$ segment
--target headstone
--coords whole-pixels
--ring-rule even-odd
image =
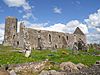
[[[31,55],[31,51],[27,50],[25,54],[25,57],[29,57]]]
[[[73,50],[78,50],[77,43],[75,42],[73,46]]]
[[[75,42],[72,49],[73,51],[72,52],[76,54],[78,50],[78,47],[76,42]]]
[[[25,57],[29,57],[31,54],[31,46],[30,46],[26,48]]]
[[[15,71],[13,70],[12,69],[9,73],[11,74],[9,75],[16,75]]]

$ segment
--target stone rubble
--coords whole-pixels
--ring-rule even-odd
[[[64,62],[60,64],[60,69],[67,72],[77,72],[78,70],[77,66],[73,63],[71,62]]]
[[[13,65],[9,65],[9,68],[7,70],[3,69],[0,68],[0,75],[28,75],[26,74],[31,75],[100,75],[100,62],[99,64],[100,61],[97,61],[96,64],[92,65],[94,66],[88,67],[80,63],[79,64],[75,64],[71,62],[63,62],[58,66],[60,66],[60,70],[55,71],[57,70],[46,70],[45,67],[46,67],[45,64],[50,61],[46,60],[45,61],[39,62],[38,63],[34,62],[22,64]],[[39,73],[37,74],[33,74],[33,72]],[[21,72],[21,74],[17,74],[20,72]]]

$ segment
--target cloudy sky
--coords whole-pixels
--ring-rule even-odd
[[[20,23],[22,21],[24,21],[25,25],[32,28],[46,30],[57,31],[62,32],[73,33],[76,27],[80,27],[81,30],[87,35],[87,39],[88,43],[100,43],[100,0],[0,0],[0,42],[2,42],[4,33],[5,18],[8,16],[13,16],[17,18],[18,18],[19,22],[18,23]]]

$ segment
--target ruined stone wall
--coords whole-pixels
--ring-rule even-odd
[[[68,34],[68,48],[72,49],[73,45],[75,41],[74,35],[72,34]]]
[[[24,23],[20,23],[20,29],[18,33],[17,32],[16,40],[15,45],[16,43],[15,47],[21,48],[25,49],[25,45],[26,41],[30,40],[29,39],[29,35],[27,35],[27,27],[26,29]]]
[[[79,28],[78,27],[74,34],[65,33],[52,31],[41,30],[37,30],[29,28],[26,28],[24,24],[22,22],[20,25],[20,30],[17,34],[17,19],[13,17],[8,17],[6,18],[5,27],[5,32],[4,41],[4,45],[16,47],[25,49],[25,45],[28,41],[29,43],[33,49],[49,49],[64,48],[72,48],[74,43],[74,42],[78,42],[80,38],[84,43],[86,43],[86,36],[84,35],[83,34]]]
[[[24,41],[25,37],[24,39],[25,35],[25,27],[23,23],[20,23],[20,29],[18,38],[19,42],[18,48],[19,47],[24,49],[25,43],[24,45],[25,39]]]
[[[86,35],[82,35],[78,34],[76,36],[77,41],[81,40],[80,39],[86,44],[87,44],[86,39]]]
[[[66,33],[58,32],[51,31],[41,30],[37,30],[29,28],[26,28],[28,32],[29,36],[29,41],[31,45],[32,48],[37,49],[52,49],[61,48],[65,48],[72,47],[74,40],[74,36],[75,35]]]
[[[27,36],[27,41],[29,41],[31,45],[32,48],[35,49],[49,49],[64,48],[72,48],[74,43],[74,42],[78,42],[80,38],[81,39],[82,39],[85,44],[86,42],[86,36],[84,35],[76,34],[72,34],[59,32],[51,31],[41,30],[37,30],[29,28],[25,28],[25,30],[28,34],[30,36]],[[20,42],[19,47],[24,48],[24,34],[23,36],[24,32],[20,32],[20,36],[19,40]]]

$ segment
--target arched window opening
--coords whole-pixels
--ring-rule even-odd
[[[56,50],[57,49],[57,45],[55,45]]]
[[[66,36],[66,37],[68,41],[68,36]]]
[[[16,26],[13,27],[16,28]]]
[[[13,40],[15,37],[15,35],[13,35]]]
[[[59,37],[60,39],[60,34]]]
[[[17,47],[19,45],[19,41],[17,41]]]
[[[49,42],[51,42],[51,35],[49,33]]]

